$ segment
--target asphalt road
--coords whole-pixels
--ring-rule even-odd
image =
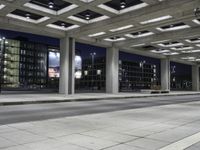
[[[200,95],[195,95],[191,96],[177,96],[161,97],[139,98],[126,99],[106,100],[91,101],[77,102],[57,103],[43,104],[19,105],[5,106],[0,106],[0,123],[1,125],[6,124],[22,122],[26,122],[40,120],[65,117],[70,116],[75,116],[87,114],[101,113],[106,112],[117,111],[122,110],[135,109],[149,107],[154,107],[164,105],[169,105],[193,102],[194,101],[200,101]]]

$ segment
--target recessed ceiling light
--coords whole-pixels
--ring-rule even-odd
[[[200,47],[200,44],[195,45],[199,47]]]
[[[54,2],[51,0],[50,0],[48,4],[48,7],[51,9],[55,8],[54,7]]]
[[[30,19],[31,14],[30,16],[30,14],[26,14],[26,18],[29,19]]]
[[[173,17],[169,15],[165,16],[164,16],[156,18],[149,20],[141,22],[139,23],[143,25],[152,23],[161,21],[165,20],[170,19]]]
[[[120,38],[115,38],[113,39],[109,38],[103,39],[106,41],[108,41],[113,42],[126,40],[126,38],[122,37]]]
[[[190,43],[200,43],[200,38],[197,38],[193,40],[191,39],[184,40],[187,42]]]
[[[87,20],[90,20],[90,14],[88,12],[85,16],[86,21]]]
[[[162,27],[160,28],[161,27],[155,28],[158,30],[162,32],[172,31],[184,29],[189,28],[191,27],[188,25],[175,26],[171,26],[170,24],[170,28],[163,29]]]
[[[192,47],[189,46],[185,47],[178,47],[180,48],[174,47],[170,49],[174,50],[178,50],[176,51],[183,50],[190,50],[194,48]]]
[[[120,2],[120,6],[123,10],[126,6],[126,1],[125,0],[121,0]]]
[[[109,30],[109,31],[114,32],[115,32],[127,29],[134,27],[134,25],[126,25],[128,26],[124,26],[117,28]]]
[[[147,44],[144,43],[140,44],[133,45],[130,47],[136,47],[145,46]]]
[[[79,0],[85,2],[85,3],[89,3],[95,0]]]
[[[0,9],[3,9],[5,6],[6,5],[0,4]]]
[[[138,32],[138,35],[128,34],[126,34],[124,35],[130,38],[138,38],[152,35],[155,33],[151,32],[148,32],[144,33]]]
[[[170,45],[170,43],[166,45],[162,43],[157,45],[164,47],[170,47],[181,46],[185,45],[182,43],[171,43]]]
[[[191,60],[196,58],[194,57],[183,57],[180,59],[187,60]]]
[[[151,50],[151,52],[160,54],[163,53],[167,53],[171,51],[167,50],[164,50],[160,49],[162,50]]]
[[[182,51],[182,53],[199,53],[200,51],[200,50],[192,50],[188,51]]]
[[[174,55],[178,55],[180,53],[174,52],[170,52],[168,53],[163,53],[163,55],[168,55],[166,56]]]
[[[199,25],[200,25],[200,23],[199,19],[194,19],[193,22]]]
[[[65,27],[65,23],[61,23],[61,25],[64,29]]]
[[[100,33],[96,33],[88,35],[90,37],[94,37],[106,34],[105,32],[98,32]]]
[[[69,27],[64,26],[66,27],[56,25],[54,24],[48,24],[47,27],[48,27],[60,30],[66,31],[74,29],[80,27],[79,25],[73,25]]]
[[[195,53],[200,52],[200,50],[192,50],[192,53]]]

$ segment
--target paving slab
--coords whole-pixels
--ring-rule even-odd
[[[98,93],[86,93],[69,95],[57,94],[49,94],[51,93],[45,94],[4,94],[0,95],[0,106],[3,105],[18,105],[31,104],[50,103],[68,102],[79,101],[88,101],[97,100],[114,99],[131,98],[135,98],[154,97],[168,96],[172,96],[195,95],[200,95],[200,92],[186,91],[180,91],[178,92],[174,92],[158,94],[154,94],[136,93],[120,93],[116,94]]]
[[[0,126],[0,150],[157,150],[167,148],[167,147],[179,144],[184,141],[187,141],[184,147],[188,150],[194,150],[199,148],[200,118],[200,108],[199,110],[200,101],[194,101],[192,102],[175,104],[152,107],[144,107],[137,109],[131,109],[116,111],[74,116],[43,120],[8,124]],[[191,139],[195,136],[195,141]]]

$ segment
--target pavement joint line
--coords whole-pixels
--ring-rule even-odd
[[[200,142],[200,132],[199,132],[195,134],[191,136],[190,136],[178,141],[171,144],[167,146],[160,149],[158,150],[183,150],[199,142]]]
[[[84,98],[77,98],[57,100],[56,99],[52,100],[39,100],[23,101],[7,102],[0,102],[0,106],[16,105],[20,105],[37,104],[54,103],[72,102],[91,101],[104,100],[121,99],[137,98],[154,97],[158,97],[175,96],[179,96],[196,95],[200,95],[200,93],[180,93],[178,94],[157,94],[147,95],[125,96],[119,96],[115,97],[117,96],[105,97],[98,97],[94,98],[96,97]]]

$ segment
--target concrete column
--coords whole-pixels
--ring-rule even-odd
[[[106,60],[106,92],[109,93],[118,93],[119,91],[119,49],[118,49],[114,47],[110,48],[107,49]]]
[[[161,59],[161,90],[170,90],[170,60],[168,59]]]
[[[199,91],[199,66],[197,65],[193,65],[192,68],[192,90],[195,91]]]
[[[75,80],[74,76],[75,66],[74,68],[75,62],[75,41],[74,39],[69,37],[65,37],[65,38],[60,39],[60,72],[59,89],[59,93],[62,94],[66,94],[66,95],[70,94],[74,94],[74,84]]]

